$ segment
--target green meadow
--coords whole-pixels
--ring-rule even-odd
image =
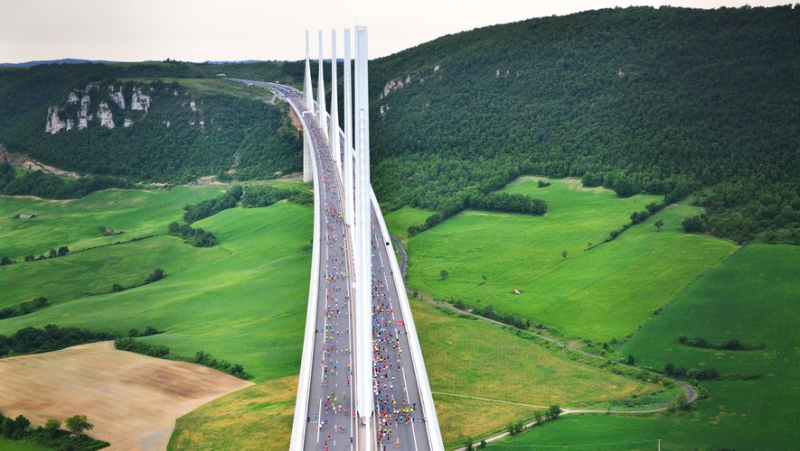
[[[800,414],[800,393],[797,388],[800,371],[800,310],[797,305],[800,294],[800,248],[794,246],[754,245],[744,247],[723,264],[712,269],[673,301],[667,309],[645,325],[622,349],[621,355],[633,354],[642,364],[661,369],[668,363],[687,368],[716,367],[722,376],[721,380],[701,382],[701,388],[708,393],[708,399],[700,402],[696,409],[686,413],[642,417],[581,416],[565,418],[504,441],[496,447],[500,449],[560,448],[577,449],[655,449],[656,440],[661,437],[663,449],[735,449],[739,450],[778,449],[794,449],[800,437],[796,422]],[[764,349],[744,351],[726,351],[689,347],[678,343],[678,335],[694,338],[700,335],[712,344],[735,338],[746,344],[766,344]],[[753,380],[741,380],[747,375],[760,377]]]
[[[491,305],[496,310],[513,314],[564,332],[598,341],[622,340],[710,268],[723,261],[738,248],[733,243],[704,236],[682,234],[679,222],[702,211],[698,208],[682,204],[668,207],[642,223],[630,228],[613,241],[600,245],[610,231],[622,228],[634,211],[643,211],[648,203],[662,201],[658,196],[641,195],[619,199],[612,191],[599,188],[585,189],[574,179],[549,180],[553,185],[538,189],[537,178],[524,177],[509,185],[504,191],[545,199],[549,211],[544,217],[477,211],[467,211],[409,239],[408,286],[441,299],[460,300],[471,306]],[[665,224],[659,233],[653,224],[660,219]],[[443,269],[449,274],[444,280],[440,274]]]
[[[420,225],[425,223],[426,219],[435,213],[434,211],[415,208],[406,206],[390,212],[385,212],[384,217],[387,227],[392,233],[400,239],[404,246],[408,244],[408,228],[413,225]]]
[[[74,251],[150,235],[164,233],[169,222],[181,220],[185,203],[196,203],[219,195],[224,188],[218,187],[176,187],[169,190],[106,190],[93,193],[83,198],[63,201],[55,201],[21,197],[0,196],[0,257],[5,256],[20,261],[27,255],[47,255],[48,251],[65,245]],[[121,235],[103,236],[99,231],[99,227],[108,227]],[[34,219],[13,219],[17,214],[36,214]]]
[[[166,333],[144,339],[152,343],[168,345],[176,354],[191,355],[201,350],[234,363],[240,363],[258,381],[295,374],[299,368],[310,267],[310,252],[302,249],[311,237],[312,209],[282,202],[266,208],[227,210],[193,225],[215,233],[221,243],[216,248],[195,249],[173,237],[163,236],[81,252],[39,262],[21,263],[0,268],[4,304],[13,304],[34,296],[52,297],[56,304],[31,314],[0,321],[0,334],[9,334],[23,327],[53,324],[126,334],[129,329],[152,326]],[[100,224],[125,231],[126,238],[138,235],[165,234],[167,222],[181,218],[183,205],[219,193],[219,188],[177,188],[163,192],[109,191],[65,204],[27,199],[7,201],[2,206],[2,216],[7,218],[19,208],[18,202],[28,202],[25,206],[43,217],[32,232],[37,242],[45,236],[72,249],[102,243],[103,239],[93,238]],[[121,292],[82,296],[82,292],[108,291],[113,283],[127,284],[141,281],[157,266],[163,267],[168,276],[157,282]],[[3,242],[16,241],[24,235],[24,230],[2,230]],[[17,245],[22,254],[33,245],[30,240],[24,240],[29,247]]]
[[[575,354],[561,353],[559,347],[538,345],[517,335],[513,330],[417,301],[412,301],[413,316],[417,327],[444,440],[449,446],[461,444],[464,437],[479,437],[505,428],[508,422],[531,418],[534,411],[543,409],[554,403],[563,407],[584,408],[610,401],[651,396],[662,400],[662,405],[679,394],[679,388],[667,389],[657,384],[645,382],[615,374],[610,371],[575,360]]]

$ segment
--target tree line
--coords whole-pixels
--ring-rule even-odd
[[[0,161],[0,194],[7,195],[27,195],[50,199],[66,199],[83,197],[95,191],[112,188],[132,188],[131,184],[122,178],[100,175],[93,175],[73,180],[37,171],[22,171],[18,174],[14,167],[7,163]]]
[[[33,427],[29,419],[23,415],[19,415],[15,418],[7,417],[0,411],[0,436],[8,440],[33,443],[60,450],[69,451],[92,451],[110,446],[108,442],[97,440],[87,436],[84,432],[93,429],[94,425],[90,423],[85,415],[75,415],[66,419],[64,423],[57,419],[52,418],[47,420],[44,426]],[[66,430],[61,428],[66,425]]]
[[[27,327],[19,330],[10,336],[0,335],[0,358],[11,356],[54,351],[81,344],[113,339],[115,335],[107,333],[100,333],[74,327],[60,328],[52,323],[41,329]]]
[[[252,378],[251,374],[246,373],[243,366],[239,364],[232,364],[227,361],[214,358],[212,355],[202,351],[197,352],[193,357],[184,357],[177,355],[171,353],[168,346],[151,344],[136,340],[132,338],[118,338],[114,343],[116,349],[139,353],[148,356],[188,362],[203,365],[221,371],[239,378],[247,380]]]
[[[195,247],[212,247],[218,244],[218,239],[214,234],[201,228],[194,229],[188,224],[184,224],[182,225],[176,222],[173,222],[168,225],[168,233],[171,235],[180,237],[187,243]]]
[[[282,200],[287,200],[299,205],[312,206],[314,201],[314,196],[312,192],[306,190],[292,189],[282,189],[267,185],[257,186],[249,187],[242,201],[242,206],[252,208],[268,206]]]

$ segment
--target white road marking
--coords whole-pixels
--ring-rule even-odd
[[[319,401],[318,417],[317,430],[317,443],[319,443],[319,436],[322,422],[321,417],[321,406],[322,402],[320,396]]]
[[[403,365],[401,368],[403,376],[404,384],[404,390],[406,394],[406,399],[410,401],[410,398],[408,394],[406,377],[404,367]],[[417,441],[416,436],[414,424],[414,423],[413,419],[411,422],[412,432],[412,436],[414,441],[414,445],[415,451],[419,450],[418,449]]]

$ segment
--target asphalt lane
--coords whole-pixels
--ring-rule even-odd
[[[407,450],[430,450],[425,421],[422,412],[419,390],[410,353],[404,318],[398,304],[398,288],[395,284],[388,259],[394,257],[389,236],[384,237],[377,225],[377,220],[373,211],[372,253],[373,289],[373,357],[374,379],[373,391],[376,399],[376,433],[378,450],[402,449]]]

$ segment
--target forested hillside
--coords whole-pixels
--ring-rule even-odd
[[[694,221],[691,228],[744,242],[754,240],[800,244],[800,32],[800,7],[785,7],[705,10],[643,7],[602,10],[493,26],[448,36],[369,63],[374,188],[388,210],[407,205],[440,211],[445,216],[469,206],[469,200],[498,189],[522,174],[581,177],[586,186],[605,185],[625,197],[641,192],[666,195],[667,203],[691,195],[708,213]],[[278,109],[248,96],[218,90],[193,90],[186,79],[213,78],[218,74],[301,85],[304,62],[263,62],[247,64],[193,64],[171,63],[48,65],[24,69],[0,69],[0,145],[64,169],[142,179],[183,180],[236,168],[236,177],[267,176],[300,168],[300,144]],[[153,108],[132,127],[100,128],[45,134],[48,107],[65,103],[71,91],[95,81],[107,85],[162,78],[153,85]],[[184,101],[172,97],[177,88],[183,100],[187,90],[206,115],[204,128],[190,125]],[[317,64],[311,64],[315,81]]]
[[[83,174],[105,174],[137,180],[186,181],[198,176],[228,173],[228,177],[271,177],[300,169],[301,157],[299,133],[291,126],[285,106],[271,104],[266,91],[251,95],[243,87],[219,80],[187,81],[186,77],[207,77],[214,67],[179,63],[112,65],[85,64],[0,70],[0,142],[11,152],[24,154],[49,165]]]
[[[450,35],[370,63],[373,182],[379,198],[390,208],[408,205],[444,211],[461,209],[470,192],[495,190],[522,174],[582,177],[585,185],[613,187],[621,197],[643,192],[668,195],[668,202],[694,192],[709,212],[700,225],[713,233],[742,241],[756,239],[800,243],[800,8],[785,7],[706,10],[644,7],[595,11],[566,16],[535,19]]]

